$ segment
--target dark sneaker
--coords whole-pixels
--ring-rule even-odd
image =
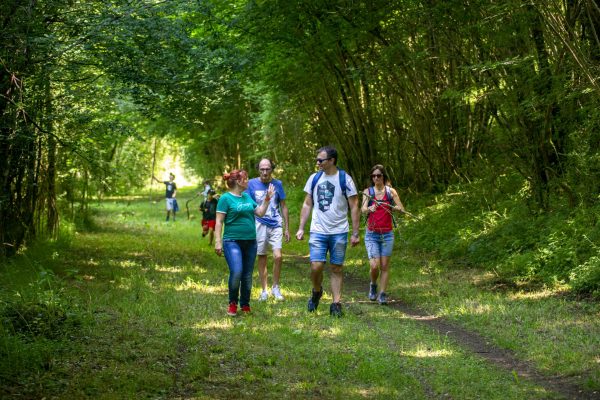
[[[317,308],[321,297],[322,297],[323,292],[322,288],[320,292],[315,292],[313,288],[312,290],[312,294],[308,302],[308,312],[312,312],[316,311]]]
[[[377,284],[371,283],[370,286],[370,290],[368,296],[370,301],[376,301],[377,299]]]
[[[377,299],[380,305],[387,305],[388,303],[387,299],[387,295],[385,292],[381,292],[378,297]]]
[[[336,317],[342,317],[343,313],[342,312],[342,307],[341,303],[332,303],[330,307],[330,315]]]

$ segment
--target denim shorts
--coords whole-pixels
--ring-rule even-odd
[[[394,235],[393,231],[388,232],[384,233],[378,233],[368,230],[366,232],[365,239],[364,239],[369,259],[377,258],[382,257],[387,257],[391,256],[393,248],[394,242]]]
[[[329,251],[330,259],[330,264],[339,265],[343,265],[345,259],[345,255],[348,239],[348,233],[332,234],[311,233],[309,241],[310,257],[310,262],[326,262],[327,254]]]

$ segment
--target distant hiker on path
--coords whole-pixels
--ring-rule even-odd
[[[268,188],[271,183],[276,189],[267,211],[264,217],[257,217],[256,221],[258,265],[259,276],[261,281],[262,291],[259,297],[259,301],[267,301],[269,294],[267,290],[268,283],[267,262],[267,247],[271,248],[273,255],[273,273],[271,295],[277,300],[284,300],[279,287],[282,262],[282,240],[284,236],[287,243],[290,239],[289,226],[289,213],[285,201],[286,195],[281,181],[273,178],[272,173],[275,167],[270,159],[265,158],[261,160],[257,166],[260,177],[249,180],[247,192],[255,202],[261,203],[266,195]]]
[[[309,177],[304,188],[306,195],[300,214],[300,225],[295,237],[299,240],[303,240],[305,225],[312,210],[309,242],[311,269],[312,293],[308,303],[308,311],[313,312],[317,309],[320,299],[323,294],[322,282],[323,278],[323,271],[329,252],[331,273],[330,277],[333,302],[330,307],[330,316],[342,317],[341,297],[343,281],[342,271],[347,246],[349,227],[347,216],[349,207],[351,211],[352,228],[351,243],[353,247],[359,244],[360,240],[359,234],[360,212],[356,187],[350,175],[337,167],[338,156],[336,148],[328,146],[318,149],[316,161],[319,171]]]
[[[208,192],[213,189],[212,188],[209,180],[205,180],[203,183],[203,191],[198,194],[202,196],[203,201],[207,199],[208,195]]]
[[[174,183],[175,176],[172,172],[169,175],[169,181],[161,181],[154,176],[154,174],[152,178],[157,182],[165,184],[166,188],[165,196],[166,198],[166,208],[167,212],[166,217],[166,221],[169,221],[170,215],[172,211],[173,217],[173,221],[177,220],[176,219],[176,213],[178,210],[178,206],[176,201],[176,197],[177,187],[175,181]]]
[[[377,164],[371,170],[370,176],[373,185],[363,190],[362,213],[367,215],[367,227],[364,241],[367,251],[370,267],[370,284],[368,298],[372,301],[377,301],[382,305],[388,304],[386,290],[389,278],[389,265],[394,243],[393,211],[405,212],[403,205],[396,190],[387,185],[388,179],[385,169],[382,164]],[[381,275],[379,290],[376,282]]]
[[[207,197],[200,205],[200,210],[202,213],[202,237],[209,236],[209,246],[212,246],[214,236],[214,232],[216,221],[216,217],[217,199],[214,198],[215,191],[211,189],[207,193]]]
[[[261,217],[265,215],[271,199],[275,193],[275,188],[271,183],[260,207],[245,191],[248,187],[248,173],[243,170],[235,170],[222,176],[230,191],[221,196],[218,202],[215,230],[215,251],[217,255],[224,255],[229,268],[229,278],[228,282],[229,294],[229,303],[227,314],[233,316],[237,314],[238,302],[243,313],[250,313],[250,298],[252,286],[252,277],[257,251],[255,216]]]

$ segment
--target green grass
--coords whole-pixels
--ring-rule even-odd
[[[402,270],[395,278],[395,292],[406,302],[416,304],[437,315],[441,315],[483,335],[500,347],[510,349],[520,355],[521,359],[532,362],[542,371],[550,375],[582,377],[581,384],[589,389],[600,390],[600,308],[597,303],[569,299],[558,289],[540,288],[536,290],[515,288],[507,289],[496,284],[496,275],[476,269],[440,270],[423,267],[435,263],[434,260],[422,258],[418,259],[406,257],[405,261],[410,267]]]
[[[0,394],[1,398],[113,399],[136,398],[170,399],[175,398],[215,399],[287,397],[301,399],[326,398],[367,399],[378,398],[531,399],[559,398],[542,388],[499,369],[395,309],[370,304],[362,291],[344,290],[345,316],[339,320],[328,316],[330,297],[327,292],[317,313],[306,313],[306,302],[309,291],[308,263],[300,257],[308,253],[307,241],[284,244],[285,261],[281,280],[286,302],[252,303],[252,315],[227,317],[227,265],[200,237],[200,221],[194,205],[195,219],[187,220],[183,209],[175,223],[164,223],[163,204],[141,199],[110,199],[94,206],[90,223],[73,233],[68,242],[36,244],[0,267],[0,297],[3,321],[0,336]],[[513,349],[548,373],[580,375],[589,387],[599,387],[598,307],[594,304],[570,301],[545,292],[490,291],[488,274],[479,270],[447,270],[433,258],[407,250],[404,242],[399,239],[394,258],[390,295],[438,313],[480,332],[501,346]],[[347,271],[368,283],[367,255],[362,245],[349,251]],[[294,229],[300,201],[290,201]],[[255,278],[254,300],[259,295]]]

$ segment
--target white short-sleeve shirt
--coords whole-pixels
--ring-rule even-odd
[[[334,175],[330,175],[322,174],[314,189],[314,193],[310,193],[313,179],[316,173],[310,176],[304,188],[304,192],[308,194],[312,194],[313,207],[310,232],[329,234],[347,233],[349,231],[348,214],[348,202],[341,189],[338,170]],[[346,172],[346,193],[347,197],[356,196],[357,192],[356,187],[350,175]]]

